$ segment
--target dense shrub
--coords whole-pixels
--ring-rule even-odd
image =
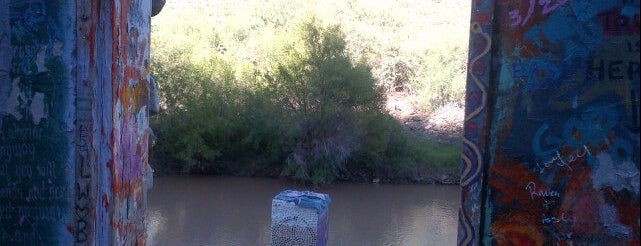
[[[331,181],[340,176],[346,161],[361,145],[365,138],[367,130],[363,117],[368,114],[382,114],[383,96],[382,90],[376,86],[376,82],[371,74],[371,70],[366,64],[360,63],[354,64],[350,59],[345,47],[345,36],[338,26],[320,27],[314,19],[300,25],[296,37],[286,45],[276,63],[277,71],[270,83],[277,92],[276,103],[291,115],[290,130],[287,134],[292,149],[286,160],[288,164],[284,174],[293,173],[295,178],[310,179],[317,183]]]

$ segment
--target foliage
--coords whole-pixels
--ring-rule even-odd
[[[163,110],[152,122],[152,126],[159,138],[156,152],[164,154],[163,158],[171,162],[181,161],[184,166],[184,170],[203,168],[202,163],[213,161],[222,154],[220,147],[224,142],[212,141],[216,139],[224,139],[229,134],[231,122],[234,118],[233,109],[223,94],[216,91],[231,90],[229,81],[225,81],[224,69],[231,69],[225,66],[223,61],[217,60],[212,60],[207,63],[195,63],[188,57],[189,49],[182,49],[173,51],[164,61],[156,57],[156,63],[154,73],[158,80],[163,82],[160,86],[161,103]],[[224,66],[220,70],[215,70],[216,65]]]
[[[178,5],[173,9],[169,5],[152,23],[152,72],[159,83],[162,112],[151,120],[152,126],[158,138],[156,147],[152,149],[152,163],[157,170],[172,172],[230,173],[244,175],[283,175],[316,183],[324,183],[361,176],[367,178],[402,179],[418,175],[419,170],[427,168],[451,167],[458,166],[460,147],[437,145],[408,133],[383,110],[384,90],[401,90],[417,94],[417,102],[425,107],[461,100],[464,81],[460,64],[466,50],[459,45],[427,48],[397,40],[383,41],[395,32],[407,33],[408,20],[398,16],[400,10],[383,7],[374,8],[362,1],[331,1],[326,4],[313,1],[261,1],[247,0],[233,6],[242,10],[233,13],[222,3],[196,8]],[[364,24],[379,25],[380,29],[375,31],[363,27]],[[215,9],[228,18],[213,15],[208,9]],[[346,6],[356,11],[335,11]],[[434,64],[446,64],[446,70]],[[456,57],[449,55],[454,48]]]
[[[287,133],[293,148],[287,158],[288,168],[285,173],[293,172],[295,178],[310,179],[316,183],[330,181],[338,177],[347,159],[360,145],[364,138],[365,126],[362,121],[362,117],[367,114],[382,114],[383,93],[376,85],[368,66],[362,63],[353,64],[346,51],[344,34],[338,26],[321,27],[313,19],[300,25],[296,38],[286,45],[276,63],[276,73],[270,83],[276,90],[276,103],[291,115],[291,130]]]

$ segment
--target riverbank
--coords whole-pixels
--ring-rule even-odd
[[[456,149],[460,145],[463,121],[463,108],[452,105],[447,105],[430,114],[424,114],[411,105],[409,96],[398,93],[388,93],[386,107],[390,115],[403,126],[404,130],[415,137],[443,146],[449,146]],[[349,170],[338,178],[336,182],[406,184],[436,184],[455,185],[459,183],[460,177],[460,167],[452,164],[441,166],[423,164],[410,167],[402,167],[396,166],[387,170],[388,173],[375,172],[373,169],[361,168]],[[152,160],[152,166],[157,176],[177,175],[227,175],[245,177],[263,177],[287,179],[292,178],[281,175],[283,170],[278,166],[261,164],[261,160],[221,161],[216,165],[210,165],[219,168],[211,169],[192,169],[187,171],[171,167],[177,167],[177,165],[159,165],[159,160]]]
[[[460,168],[437,168],[425,166],[414,170],[407,175],[402,176],[398,176],[394,178],[372,175],[370,170],[358,170],[345,175],[341,178],[337,179],[334,183],[369,183],[392,184],[430,184],[453,185],[458,185],[460,180]],[[226,165],[239,167],[232,169],[223,171],[201,170],[192,170],[189,172],[184,172],[180,170],[169,170],[166,166],[151,164],[154,171],[154,176],[159,177],[173,176],[177,175],[182,176],[188,175],[199,176],[213,176],[218,175],[244,177],[253,177],[279,179],[295,181],[290,177],[281,175],[281,170],[260,170],[243,168],[244,165],[230,165],[227,162]],[[303,183],[309,183],[309,181],[297,181]]]
[[[388,92],[386,96],[386,108],[389,114],[410,133],[414,136],[437,144],[455,147],[460,145],[462,131],[464,111],[462,107],[454,105],[447,105],[440,108],[433,113],[427,115],[411,105],[411,95],[402,93]],[[385,175],[375,175],[372,170],[363,169],[352,170],[337,180],[338,182],[361,183],[406,184],[432,184],[455,185],[459,184],[460,178],[460,167],[453,165],[438,167],[427,165],[419,165],[409,170],[389,170],[393,172],[402,172],[404,173],[393,178]],[[244,177],[264,177],[282,179],[291,179],[291,177],[281,176],[282,170],[273,166],[265,166],[260,164],[260,160],[228,161],[221,161],[220,165],[213,165],[219,167],[223,166],[228,168],[220,169],[197,169],[188,171],[177,169],[172,165],[159,165],[158,160],[154,160],[151,164],[156,176],[187,175],[226,175]]]

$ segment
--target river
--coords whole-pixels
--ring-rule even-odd
[[[332,200],[329,209],[329,245],[455,245],[457,232],[457,214],[459,203],[460,191],[459,186],[426,185],[348,184],[333,184],[315,188],[302,185],[289,181],[272,179],[217,176],[169,176],[154,178],[154,185],[148,196],[148,214],[147,229],[149,245],[240,245],[244,246],[269,245],[271,216],[271,199],[284,189],[310,190],[329,194]]]

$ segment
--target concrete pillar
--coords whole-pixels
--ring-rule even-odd
[[[463,146],[462,198],[459,220],[459,245],[637,245],[641,240],[639,209],[640,205],[639,96],[639,0],[603,1],[573,0],[530,1],[506,0],[502,1],[473,1],[470,31],[468,78]]]
[[[53,1],[37,0],[0,0],[0,245],[145,245],[145,223],[146,191],[143,185],[147,172],[149,72],[149,39],[151,8],[151,0],[76,1],[68,0]]]

